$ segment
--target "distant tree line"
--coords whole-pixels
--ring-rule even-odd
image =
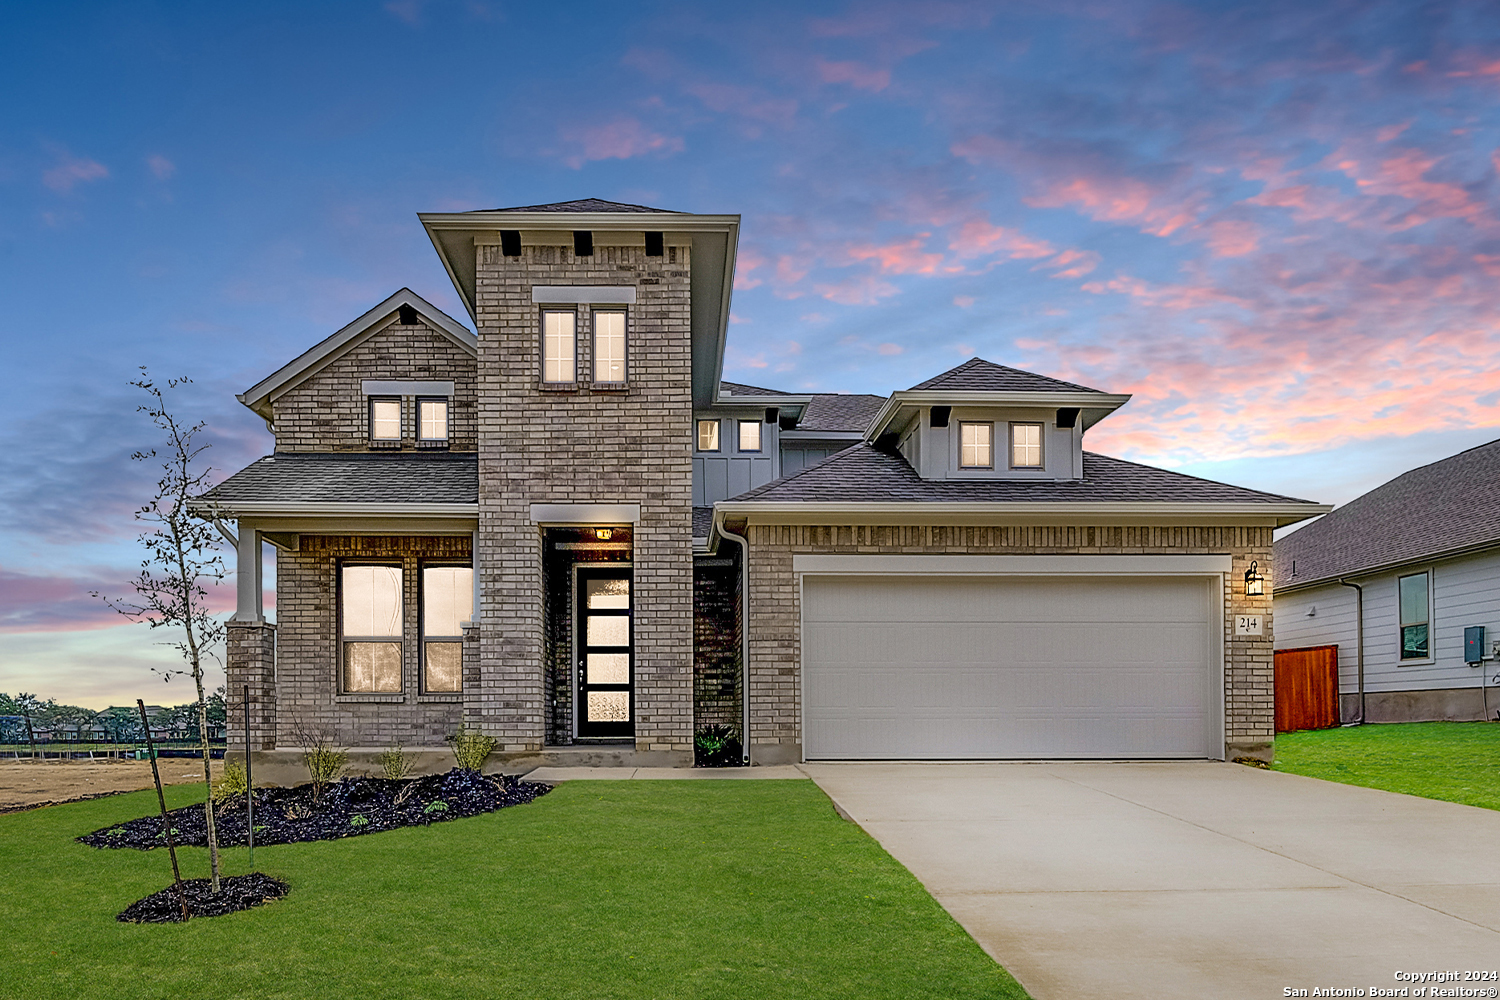
[[[13,744],[72,742],[99,743],[131,743],[144,739],[138,711],[134,706],[114,706],[98,711],[74,705],[59,704],[55,699],[42,699],[33,694],[23,692],[13,696],[0,691],[0,743]],[[147,706],[153,740],[200,741],[198,703],[194,701],[173,706]],[[226,719],[224,689],[220,688],[206,698],[205,712],[210,740],[223,739]]]

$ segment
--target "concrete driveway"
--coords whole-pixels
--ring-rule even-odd
[[[845,811],[920,879],[945,908],[1037,998],[1266,998],[1287,996],[1283,989],[1402,987],[1396,971],[1500,970],[1500,813],[1220,763],[1189,763],[941,764],[809,764],[802,767]],[[1483,988],[1482,997],[1500,982],[1456,982],[1447,986]]]

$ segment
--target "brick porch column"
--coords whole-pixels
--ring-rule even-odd
[[[243,693],[245,685],[249,684],[250,698],[251,751],[273,750],[277,742],[277,699],[275,683],[276,653],[276,626],[270,623],[230,621],[227,626],[226,648],[226,665],[227,753],[243,755],[246,748]]]

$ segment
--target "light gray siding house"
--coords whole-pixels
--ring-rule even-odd
[[[201,497],[203,511],[238,524],[240,600],[228,634],[230,748],[256,753],[257,774],[293,777],[299,732],[315,728],[348,746],[362,766],[398,741],[442,767],[445,738],[462,723],[496,737],[499,763],[691,764],[695,729],[731,725],[753,764],[819,759],[1182,758],[1269,757],[1274,733],[1271,602],[1249,570],[1270,571],[1272,531],[1328,508],[1089,453],[1085,433],[1130,399],[976,359],[888,397],[785,392],[721,380],[739,220],[591,200],[420,217],[474,325],[472,330],[404,288],[239,396],[274,432],[276,449]],[[261,607],[263,545],[277,548],[276,622]],[[240,724],[245,686],[253,698],[250,733]]]
[[[1404,474],[1274,543],[1275,563],[1280,569],[1274,593],[1277,649],[1336,644],[1338,649],[1342,719],[1381,722],[1496,719],[1500,706],[1495,650],[1500,641],[1500,441],[1494,441]],[[1465,649],[1465,629],[1479,626],[1486,630],[1479,663]]]

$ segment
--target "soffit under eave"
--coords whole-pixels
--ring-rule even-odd
[[[1281,527],[1316,514],[1279,514],[1275,512],[1256,514],[1206,511],[1190,513],[1164,511],[1160,512],[987,511],[936,509],[911,512],[867,510],[844,507],[827,507],[804,510],[755,511],[737,508],[727,513],[733,516],[746,518],[750,525],[782,525],[975,526],[1160,527]]]

